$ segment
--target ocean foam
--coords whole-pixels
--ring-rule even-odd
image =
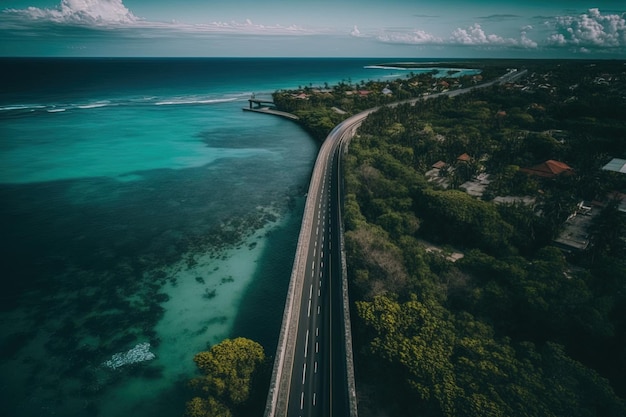
[[[236,101],[238,98],[216,99],[207,99],[185,98],[181,98],[183,99],[164,101],[156,102],[155,105],[179,105],[202,104],[211,104],[229,102]]]
[[[90,104],[82,105],[78,105],[77,107],[81,109],[88,109],[104,107],[111,105],[112,104],[108,101],[101,101],[103,102],[98,102]]]
[[[15,104],[17,105],[0,106],[0,111],[5,111],[24,110],[28,110],[41,109],[46,107],[42,105],[23,105]]]
[[[116,369],[126,365],[147,361],[154,359],[156,357],[150,350],[150,343],[146,342],[138,344],[133,348],[126,352],[122,352],[114,354],[111,359],[104,362],[103,365],[112,369]]]

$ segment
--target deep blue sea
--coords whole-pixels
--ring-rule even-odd
[[[274,355],[309,177],[319,146],[295,123],[272,116],[242,112],[251,94],[266,98],[276,89],[403,76],[403,71],[363,68],[380,62],[369,59],[0,59],[0,250],[2,266],[0,296],[0,410],[7,417],[86,416],[181,416],[185,381],[195,375],[194,354],[228,337],[249,336],[262,344],[268,356]]]

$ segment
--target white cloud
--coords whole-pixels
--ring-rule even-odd
[[[529,39],[525,30],[521,31],[519,39],[509,38],[505,38],[495,34],[487,34],[482,28],[480,24],[476,23],[467,29],[458,28],[447,38],[443,38],[422,30],[415,30],[407,32],[393,31],[385,31],[377,35],[377,40],[388,43],[392,43],[416,45],[428,45],[441,46],[445,45],[464,46],[495,46],[525,48],[537,48],[537,44],[534,40]]]
[[[518,41],[511,38],[506,38],[506,39],[494,34],[487,35],[482,28],[480,24],[475,23],[467,29],[458,28],[454,30],[450,38],[451,43],[466,45],[518,45]]]
[[[113,24],[130,24],[140,20],[122,4],[122,0],[62,0],[59,6],[53,9],[44,9],[33,7],[19,10],[13,9],[6,10],[5,13],[17,15],[27,19],[38,21],[46,21],[63,24],[84,25],[93,25],[97,26]]]
[[[603,15],[598,8],[592,8],[586,13],[576,16],[559,16],[550,24],[556,32],[549,36],[548,43],[554,46],[570,46],[584,48],[615,48],[626,47],[626,13],[619,14],[611,14]]]
[[[353,29],[350,34],[351,36],[355,37],[359,37],[363,36],[357,26],[355,25]]]
[[[2,12],[7,21],[10,21],[12,28],[27,28],[45,23],[50,23],[60,27],[69,26],[100,29],[121,28],[142,30],[139,36],[146,37],[154,35],[160,36],[163,32],[180,35],[189,34],[197,35],[204,33],[209,34],[226,33],[256,35],[282,35],[328,33],[327,30],[313,30],[294,25],[285,26],[281,25],[266,25],[254,23],[250,18],[242,22],[233,21],[227,22],[218,21],[202,24],[187,24],[176,21],[164,22],[147,21],[136,16],[124,5],[122,0],[62,0],[58,6],[52,9],[31,7],[24,9],[7,9]]]
[[[522,32],[521,34],[520,41],[520,45],[525,48],[533,49],[538,47],[538,43],[532,40],[527,37],[526,32]]]
[[[420,45],[432,44],[437,45],[443,43],[443,39],[422,30],[417,30],[409,32],[383,32],[376,37],[380,41],[388,43],[396,43]]]

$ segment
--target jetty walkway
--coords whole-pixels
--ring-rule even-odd
[[[252,112],[270,114],[285,118],[292,120],[299,120],[298,116],[291,113],[280,111],[275,108],[275,104],[270,100],[264,100],[251,98],[247,101],[249,101],[249,107],[245,107],[241,110]]]

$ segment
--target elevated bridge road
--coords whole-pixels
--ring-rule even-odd
[[[283,318],[283,322],[265,414],[266,417],[357,417],[353,370],[341,217],[342,186],[341,157],[356,130],[370,114],[379,108],[374,108],[352,116],[334,128],[321,146],[311,179]],[[508,82],[525,74],[512,70],[499,79],[479,86],[436,94],[422,98],[395,103],[396,105],[416,102],[445,95],[454,96],[499,83]]]

